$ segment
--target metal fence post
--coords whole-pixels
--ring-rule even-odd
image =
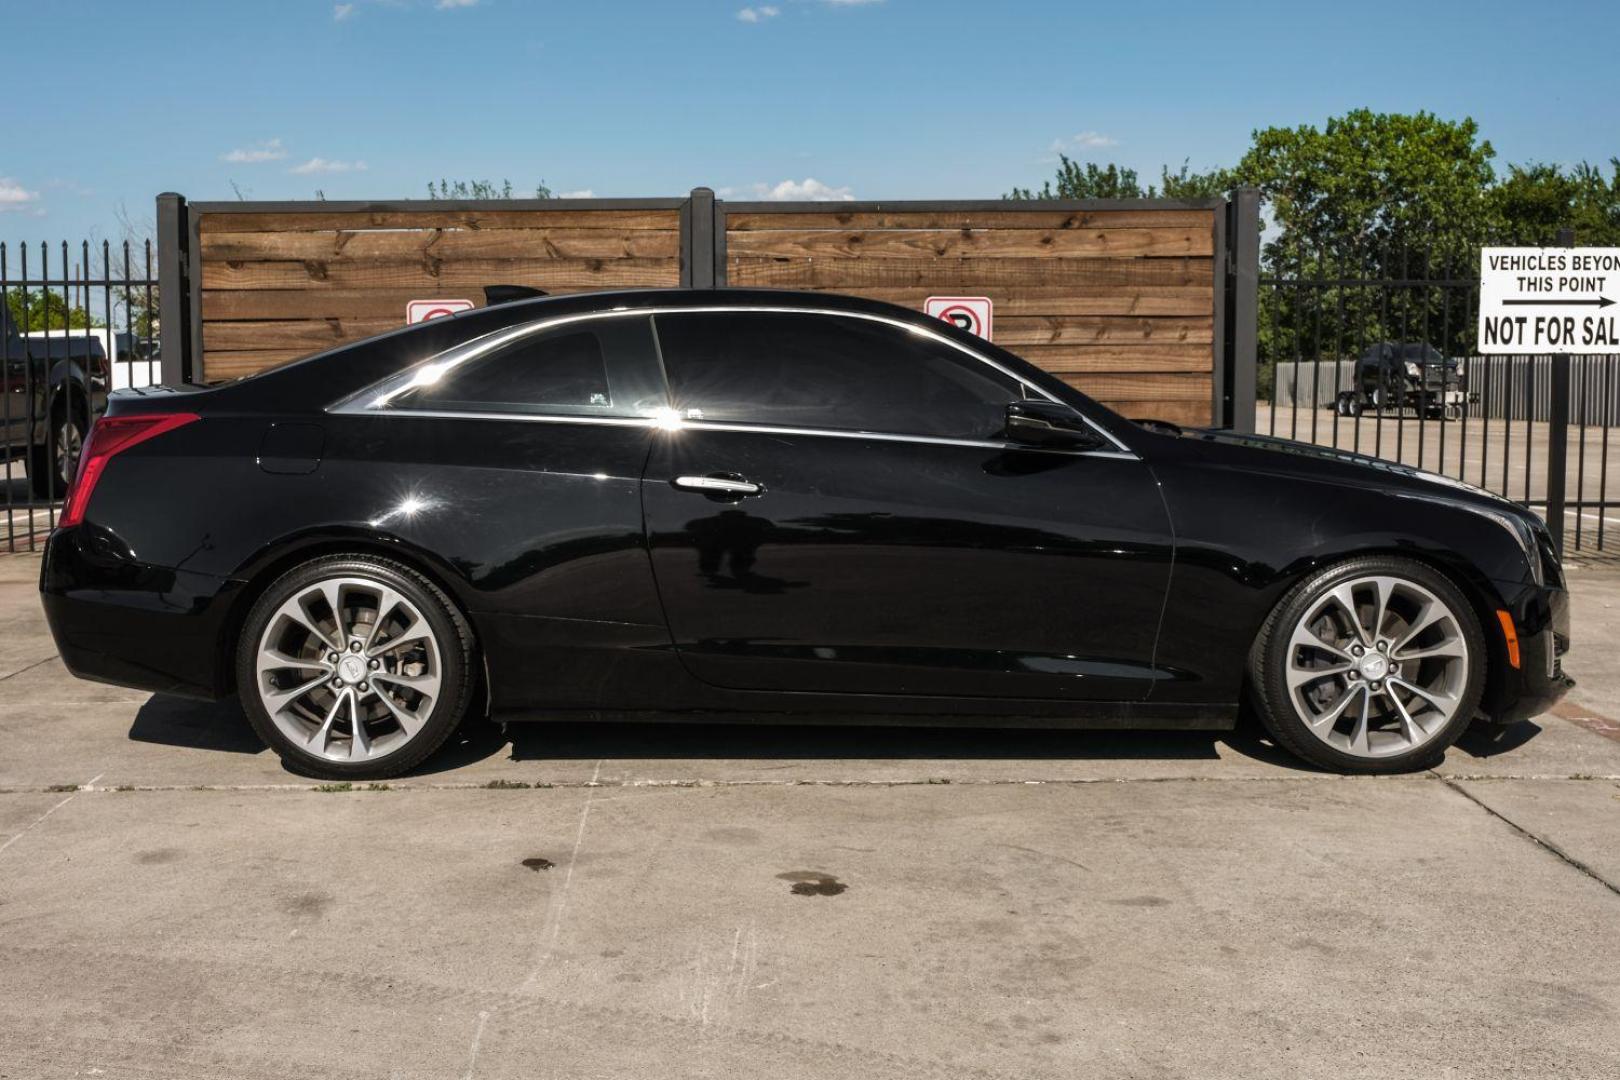
[[[192,381],[193,369],[189,270],[190,236],[186,199],[177,193],[167,192],[156,197],[156,217],[159,264],[159,342],[161,381],[172,386]]]
[[[700,187],[692,190],[683,217],[682,246],[683,284],[695,289],[713,289],[716,285],[715,225],[716,221],[715,194],[712,189]]]
[[[1564,548],[1567,470],[1567,455],[1570,396],[1570,357],[1568,353],[1557,353],[1551,357],[1547,475],[1547,523],[1556,549],[1562,555]],[[1574,230],[1566,228],[1559,231],[1556,243],[1559,247],[1574,247]],[[1577,491],[1577,503],[1581,495]]]
[[[1259,248],[1259,189],[1245,186],[1234,190],[1228,202],[1225,235],[1225,281],[1223,345],[1225,415],[1216,419],[1218,423],[1240,432],[1254,432],[1256,411]]]

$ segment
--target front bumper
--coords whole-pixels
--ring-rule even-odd
[[[1563,659],[1571,645],[1569,598],[1566,590],[1558,587],[1498,583],[1516,628],[1521,663],[1516,669],[1506,662],[1494,663],[1482,708],[1494,723],[1508,724],[1533,717],[1550,709],[1576,684],[1563,672]],[[1490,626],[1486,632],[1501,637],[1500,627]],[[1498,643],[1495,652],[1505,661],[1505,652]]]
[[[47,541],[40,582],[42,605],[62,659],[72,673],[81,678],[145,690],[208,699],[220,698],[228,686],[227,622],[239,585],[224,578],[142,564],[102,531],[88,525],[55,531]]]

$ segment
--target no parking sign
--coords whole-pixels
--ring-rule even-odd
[[[442,317],[446,317],[475,307],[474,301],[462,299],[424,299],[408,301],[407,306],[407,324],[411,325]]]
[[[929,297],[925,302],[925,313],[932,317],[939,318],[987,340],[992,339],[993,308],[991,299],[987,297]]]

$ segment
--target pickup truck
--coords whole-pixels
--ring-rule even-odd
[[[82,446],[92,420],[104,412],[112,365],[97,335],[32,336],[19,333],[6,306],[0,303],[0,414],[0,461],[24,459],[32,496],[39,499],[60,499],[73,478]]]

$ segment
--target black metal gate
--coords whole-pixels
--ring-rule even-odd
[[[1567,552],[1614,551],[1620,504],[1608,484],[1620,465],[1620,356],[1486,356],[1474,351],[1479,294],[1478,263],[1464,254],[1450,259],[1387,249],[1344,258],[1272,250],[1260,275],[1256,431],[1399,461],[1490,490],[1540,510]]]
[[[15,245],[0,244],[0,458],[3,462],[3,505],[0,509],[0,551],[37,550],[54,525],[84,438],[112,389],[159,383],[154,251],[149,241],[143,244]]]

